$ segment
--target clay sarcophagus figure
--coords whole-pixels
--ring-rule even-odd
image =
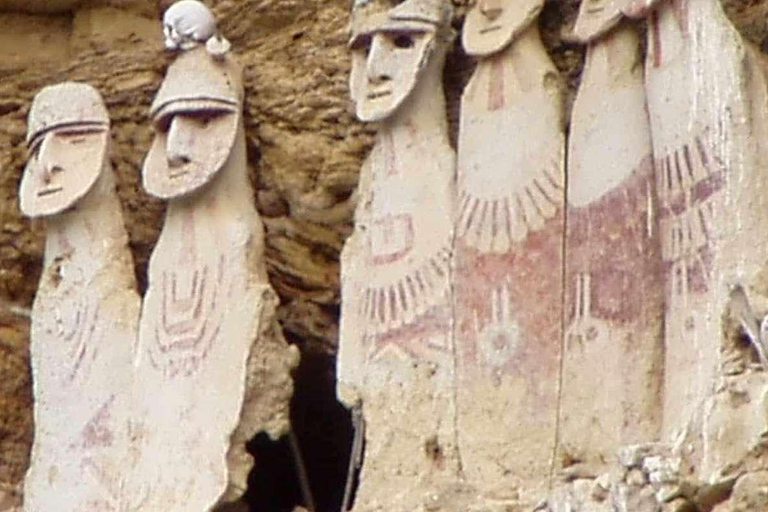
[[[355,510],[419,510],[428,492],[432,496],[443,483],[454,479],[457,467],[454,431],[452,313],[450,262],[455,171],[455,154],[448,141],[442,73],[446,49],[452,39],[450,3],[437,0],[408,0],[391,9],[372,2],[357,2],[353,12],[351,48],[354,60],[350,84],[358,118],[366,122],[381,122],[376,143],[363,167],[359,189],[354,232],[346,244],[342,255],[342,311],[340,349],[338,364],[339,398],[349,405],[356,406],[361,402],[366,423],[366,454]]]
[[[768,247],[768,209],[766,161],[766,90],[762,64],[731,25],[717,0],[689,0],[665,1],[637,0],[624,9],[629,16],[648,18],[648,44],[645,79],[656,173],[665,286],[665,383],[663,435],[673,438],[687,426],[692,415],[712,391],[724,327],[723,322],[730,286],[739,283],[749,286],[764,263]]]
[[[539,0],[481,0],[468,12],[463,31],[463,47],[480,61],[462,97],[458,152],[458,180],[454,266],[454,304],[457,363],[458,436],[463,468],[468,482],[488,498],[508,502],[533,499],[546,486],[556,442],[557,401],[561,351],[562,251],[565,207],[564,144],[561,85],[556,70],[541,41],[536,19],[544,4]]]
[[[621,446],[655,441],[659,434],[662,410],[664,289],[651,140],[637,30],[625,21],[616,0],[584,0],[574,28],[574,39],[588,45],[578,94],[573,105],[569,143],[568,176],[568,219],[565,242],[565,322],[561,409],[561,460],[589,465],[592,471],[600,471],[613,462]]]
[[[44,88],[36,97],[29,113],[28,142],[31,154],[20,187],[20,207],[26,216],[45,219],[47,233],[44,268],[32,311],[31,348],[35,405],[35,433],[30,466],[25,483],[25,511],[32,512],[54,510],[72,512],[127,510],[132,501],[127,492],[125,468],[129,466],[129,439],[131,364],[136,342],[140,303],[135,282],[134,270],[109,157],[109,117],[99,92],[85,83],[64,83]]]
[[[296,353],[286,345],[274,323],[276,297],[268,283],[264,260],[264,234],[247,174],[241,69],[226,49],[229,45],[210,28],[193,31],[183,18],[184,11],[200,12],[181,1],[166,12],[166,47],[181,50],[172,64],[150,110],[156,136],[143,165],[143,186],[150,195],[169,201],[165,222],[149,264],[149,283],[141,316],[136,378],[141,385],[137,420],[142,432],[142,455],[137,471],[137,490],[146,496],[146,510],[208,510],[218,503],[236,500],[244,491],[252,462],[244,443],[262,429],[275,436],[286,432],[292,384],[289,373],[296,362]],[[200,32],[210,39],[196,40]],[[175,16],[181,8],[181,21]]]

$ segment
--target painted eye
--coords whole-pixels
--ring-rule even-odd
[[[80,144],[87,141],[87,136],[92,134],[96,134],[103,131],[100,129],[90,129],[87,128],[83,129],[63,131],[56,134],[57,138],[69,144],[75,145]]]
[[[362,35],[357,37],[352,41],[349,48],[353,51],[361,52],[367,57],[370,53],[372,42],[371,36],[366,35]]]
[[[410,35],[406,34],[400,34],[396,35],[393,42],[395,47],[399,49],[405,49],[412,48],[415,44],[414,40]]]
[[[212,112],[205,112],[195,116],[197,120],[203,127],[207,127],[210,124],[216,119],[220,117],[223,114]]]
[[[87,140],[84,134],[76,133],[69,133],[63,134],[57,136],[65,142],[71,145],[75,145],[83,143]]]

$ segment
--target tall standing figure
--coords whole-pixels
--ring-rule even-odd
[[[35,435],[30,468],[25,479],[25,512],[76,512],[128,510],[132,500],[125,484],[129,453],[129,430],[132,355],[135,347],[140,306],[132,261],[109,156],[109,117],[100,95],[92,86],[80,83],[64,83],[44,88],[35,98],[29,114],[28,138],[30,156],[20,187],[20,207],[25,216],[44,219],[47,230],[44,269],[32,310],[31,354],[34,388]]]
[[[712,391],[723,329],[723,319],[731,285],[739,283],[749,286],[764,263],[768,247],[768,197],[764,192],[768,186],[765,119],[766,87],[761,63],[730,23],[717,0],[637,0],[624,7],[627,15],[648,18],[648,47],[645,77],[655,162],[666,295],[665,332],[665,384],[663,432],[668,439],[685,430],[693,414]]]
[[[357,1],[353,12],[351,48],[353,55],[351,90],[359,120],[381,123],[376,143],[362,170],[354,232],[347,242],[342,255],[342,314],[338,378],[340,399],[351,406],[362,405],[367,426],[365,460],[355,510],[419,511],[424,501],[432,498],[444,481],[453,481],[457,470],[453,397],[454,361],[451,326],[451,285],[450,264],[455,166],[455,154],[449,145],[442,75],[445,53],[452,38],[450,3],[439,0],[409,0],[389,9],[372,2]]]
[[[546,486],[555,445],[562,330],[562,254],[565,198],[562,88],[557,72],[542,43],[535,21],[543,5],[541,0],[480,0],[468,14],[463,29],[463,44],[466,52],[480,59],[462,98],[458,156],[458,209],[456,213],[455,272],[455,340],[458,358],[458,432],[463,468],[467,478],[491,502],[535,501]]]
[[[141,484],[136,487],[147,495],[146,510],[181,511],[208,510],[218,502],[236,500],[244,491],[252,462],[244,443],[262,429],[276,436],[288,428],[288,409],[292,387],[289,372],[296,358],[278,332],[264,335],[273,326],[276,297],[268,283],[264,261],[264,234],[247,174],[241,69],[227,49],[229,44],[216,33],[212,14],[201,4],[184,0],[171,7],[165,14],[166,48],[179,51],[150,109],[156,135],[143,166],[143,186],[149,194],[168,201],[165,223],[149,264],[149,283],[141,317],[136,375],[141,387],[138,422],[143,435],[142,458],[136,473]]]
[[[597,473],[614,462],[619,447],[658,440],[661,421],[663,372],[663,335],[664,301],[659,228],[651,140],[637,30],[624,20],[616,0],[583,0],[574,30],[575,39],[588,45],[581,83],[572,111],[568,165],[568,208],[565,251],[565,335],[561,403],[561,460],[584,463]]]

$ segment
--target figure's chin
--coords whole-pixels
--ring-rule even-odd
[[[485,57],[500,52],[510,45],[512,41],[512,37],[508,30],[502,29],[495,31],[491,34],[483,34],[477,29],[464,32],[462,41],[465,52],[469,55],[479,57]]]
[[[356,115],[359,120],[363,122],[379,122],[391,117],[403,102],[404,99],[392,99],[386,102],[379,100],[365,100],[357,105]]]
[[[153,197],[164,200],[176,199],[193,194],[203,187],[204,183],[200,184],[188,185],[186,184],[182,186],[177,185],[171,186],[155,186],[145,183],[144,186],[144,190]]]
[[[73,196],[70,192],[62,191],[56,194],[56,198],[52,196],[42,199],[20,200],[20,208],[23,214],[28,217],[33,218],[49,217],[63,213],[73,207],[83,196]]]
[[[205,186],[207,182],[195,181],[190,183],[178,184],[170,184],[166,181],[154,183],[150,180],[145,182],[143,186],[146,192],[157,199],[166,200],[185,197],[193,194]]]
[[[98,172],[91,174],[88,170],[84,170],[87,176],[86,181],[74,182],[69,181],[55,185],[44,185],[33,179],[29,178],[25,175],[22,179],[19,191],[19,208],[25,216],[32,218],[48,217],[60,214],[71,209],[92,190],[100,175]],[[35,171],[25,171],[30,173]]]
[[[202,171],[198,168],[191,167],[187,170],[181,169],[171,170],[166,167],[160,169],[152,171],[146,169],[143,175],[143,188],[149,195],[162,200],[167,200],[179,198],[192,195],[204,188],[219,172],[206,172]]]
[[[374,109],[358,108],[356,115],[358,119],[363,122],[378,122],[384,120],[392,114],[392,111],[388,109],[384,111],[380,109]]]

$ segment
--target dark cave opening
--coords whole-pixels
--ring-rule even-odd
[[[335,359],[330,355],[305,352],[294,375],[294,394],[291,406],[293,432],[303,459],[309,486],[314,500],[315,512],[337,512],[341,509],[346,483],[354,433],[350,411],[336,400],[335,383]],[[296,462],[291,444],[290,436],[286,435],[274,442],[265,434],[259,434],[249,444],[248,448],[257,463],[249,478],[249,486],[245,499],[250,511],[261,512],[292,512],[298,506],[307,507],[301,488],[300,469]]]
[[[249,476],[248,488],[245,498],[249,510],[257,512],[292,512],[295,507],[303,503],[298,475],[291,450],[288,436],[284,436],[276,441],[271,440],[267,435],[262,433],[253,438],[248,446],[249,452],[253,454],[256,463],[254,469]]]

